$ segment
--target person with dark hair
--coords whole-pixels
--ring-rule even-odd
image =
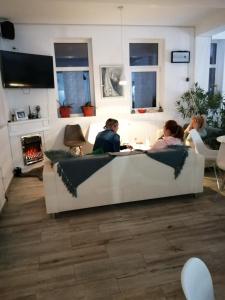
[[[115,119],[109,118],[106,122],[105,126],[104,127],[104,131],[99,132],[96,138],[93,149],[93,153],[98,153],[115,152],[119,152],[120,150],[127,149],[132,149],[132,146],[128,145],[122,146],[120,144],[120,137],[117,133],[119,126],[119,122]]]
[[[162,149],[166,148],[171,145],[183,145],[183,139],[184,133],[183,129],[180,125],[179,126],[175,120],[168,120],[165,124],[163,130],[164,134],[161,139],[157,140],[150,150],[155,150]]]

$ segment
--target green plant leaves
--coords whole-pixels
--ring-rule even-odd
[[[193,87],[188,91],[186,91],[176,103],[176,107],[177,111],[181,114],[183,118],[190,118],[194,115],[206,115],[207,123],[210,127],[211,126],[218,128],[225,128],[225,108],[224,97],[218,92],[212,94],[204,91],[196,82]]]

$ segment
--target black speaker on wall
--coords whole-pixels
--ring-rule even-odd
[[[2,38],[9,39],[13,40],[15,37],[15,31],[13,23],[12,23],[9,21],[3,21],[5,22],[1,22],[0,27],[1,25],[1,34]]]

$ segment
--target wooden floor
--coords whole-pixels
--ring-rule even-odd
[[[50,218],[45,212],[42,183],[37,178],[15,178],[9,191],[9,199],[0,217],[0,300],[88,300],[92,299],[117,300],[127,299],[132,300],[167,300],[184,299],[181,288],[180,275],[182,267],[187,259],[194,256],[199,257],[205,261],[212,273],[217,299],[225,300],[225,197],[216,193],[215,179],[209,175],[205,180],[205,192],[197,198],[187,196],[139,202],[137,203],[90,209],[77,212],[69,212],[58,215],[56,219]]]

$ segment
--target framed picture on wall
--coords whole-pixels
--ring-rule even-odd
[[[22,120],[27,120],[28,118],[27,114],[26,113],[23,109],[19,109],[21,110],[16,110],[15,113],[16,119],[17,121]]]
[[[116,65],[112,65],[110,66],[100,66],[101,87],[102,91],[102,96],[103,98],[112,97],[122,97],[123,95],[123,86],[119,85],[120,80],[122,73],[122,66]]]
[[[189,63],[190,61],[190,51],[172,51],[171,54],[171,62],[174,63]]]

